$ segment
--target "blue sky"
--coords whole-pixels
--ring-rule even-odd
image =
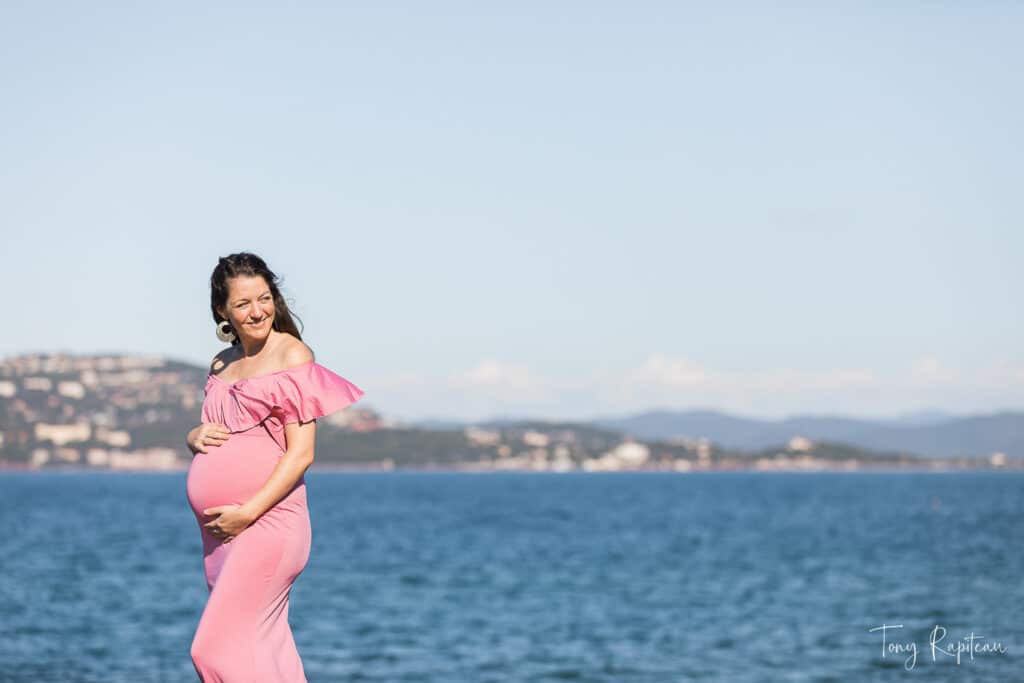
[[[972,414],[1024,405],[1024,351],[1018,295],[1022,290],[1022,94],[1024,7],[1010,3],[898,3],[886,8],[857,4],[781,9],[759,4],[632,3],[395,3],[274,5],[6,3],[0,8],[0,211],[4,272],[11,291],[0,355],[39,351],[154,353],[203,364],[219,349],[208,308],[208,277],[219,256],[246,249],[260,254],[281,277],[319,361],[365,388],[367,404],[397,418],[523,416],[572,419],[662,409],[717,408],[760,418],[809,413],[878,416],[933,409]]]

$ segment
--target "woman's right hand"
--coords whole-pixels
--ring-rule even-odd
[[[211,446],[215,447],[223,444],[230,437],[230,432],[225,424],[217,423],[203,423],[190,432],[187,442],[194,455],[197,452],[207,453],[206,447]]]

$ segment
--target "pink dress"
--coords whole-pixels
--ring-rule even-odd
[[[187,473],[187,497],[201,530],[205,576],[210,594],[191,644],[191,658],[203,683],[303,683],[307,681],[288,621],[288,600],[291,586],[306,565],[311,547],[311,527],[304,476],[282,499],[227,544],[210,535],[202,525],[214,519],[201,511],[212,506],[243,503],[264,485],[286,448],[284,424],[312,420],[348,406],[364,394],[357,386],[314,361],[229,383],[211,374],[207,377],[201,422],[221,422],[232,432],[226,442],[196,454]]]

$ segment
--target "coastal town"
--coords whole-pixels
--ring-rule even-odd
[[[320,419],[316,468],[354,470],[446,469],[463,471],[604,472],[633,471],[701,472],[722,471],[812,471],[1024,469],[1021,460],[998,451],[974,458],[928,458],[909,453],[872,451],[840,443],[813,440],[796,433],[773,448],[754,450],[726,449],[699,435],[681,435],[662,440],[643,440],[623,432],[581,423],[529,421],[507,424],[468,424],[445,429],[427,428],[391,420],[361,402]],[[207,374],[205,367],[155,356],[43,354],[25,354],[0,361],[0,468],[22,470],[85,469],[128,471],[174,471],[187,469],[192,456],[183,437],[198,422]]]

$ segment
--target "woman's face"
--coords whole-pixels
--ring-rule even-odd
[[[238,337],[254,340],[264,339],[270,334],[275,316],[275,308],[272,294],[268,285],[262,276],[238,276],[228,280],[228,297],[226,308],[220,312],[231,324]]]

